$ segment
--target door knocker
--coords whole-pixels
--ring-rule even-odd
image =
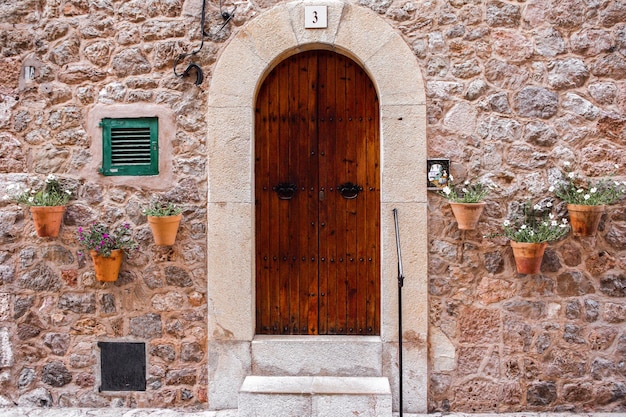
[[[345,199],[354,199],[358,196],[359,192],[364,189],[360,186],[351,182],[347,182],[338,186],[337,185],[337,189],[340,193]]]
[[[273,189],[277,194],[279,199],[284,200],[290,200],[295,194],[297,190],[297,185],[290,183],[279,183],[278,185],[273,187]]]

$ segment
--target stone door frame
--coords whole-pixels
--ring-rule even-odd
[[[313,49],[331,49],[348,56],[360,64],[368,73],[378,91],[381,119],[381,334],[383,369],[392,386],[392,392],[396,393],[398,324],[397,298],[398,288],[393,208],[398,208],[405,278],[403,290],[404,378],[404,408],[406,412],[425,413],[428,372],[427,329],[428,325],[427,266],[426,125],[425,92],[420,68],[410,48],[398,33],[374,12],[357,4],[327,1],[302,1],[280,4],[258,16],[242,27],[223,50],[216,63],[210,83],[207,120],[208,180],[207,225],[208,229],[207,272],[209,371],[209,407],[214,410],[237,408],[237,395],[244,378],[252,372],[250,345],[255,335],[254,262],[254,107],[257,92],[265,75],[279,62],[297,52]],[[306,5],[327,5],[329,27],[322,29],[304,29],[304,10]]]

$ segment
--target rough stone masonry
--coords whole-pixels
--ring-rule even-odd
[[[275,3],[271,1],[237,1],[237,14],[224,28],[218,4],[208,2],[207,39],[196,59],[208,79],[200,86],[174,76],[172,68],[179,53],[192,51],[199,43],[200,1],[196,0],[4,0],[0,9],[0,190],[11,184],[37,186],[52,172],[74,190],[77,198],[68,208],[60,237],[54,241],[36,238],[28,210],[7,201],[0,202],[0,405],[75,407],[156,407],[201,410],[207,407],[207,340],[206,229],[207,153],[205,140],[206,106],[212,66],[231,35]],[[571,238],[549,245],[540,275],[517,276],[507,242],[482,237],[497,231],[513,201],[553,197],[547,190],[563,161],[570,161],[588,176],[607,176],[618,164],[617,178],[626,177],[626,2],[619,0],[362,0],[356,5],[372,9],[394,27],[412,47],[427,85],[427,133],[429,157],[450,157],[455,178],[483,178],[499,187],[491,194],[478,231],[458,232],[445,201],[434,193],[428,195],[430,380],[428,402],[430,411],[481,412],[548,411],[626,411],[626,205],[610,206],[595,238]],[[75,174],[92,160],[86,117],[95,105],[133,103],[163,105],[174,113],[176,131],[171,154],[172,188],[160,194],[187,206],[177,243],[169,249],[154,246],[141,208],[155,192],[138,184],[113,185]],[[124,265],[121,279],[113,285],[99,284],[75,237],[77,227],[95,221],[130,222],[143,249]],[[96,341],[104,338],[147,341],[149,385],[146,392],[98,393]],[[35,67],[35,79],[27,82],[20,79],[25,64]]]

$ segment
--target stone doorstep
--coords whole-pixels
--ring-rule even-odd
[[[247,376],[242,385],[239,396],[239,417],[257,417],[261,416],[286,417],[351,417],[355,415],[366,417],[392,417],[391,391],[388,379],[383,377],[338,377],[316,376]]]
[[[391,395],[390,385],[388,379],[384,377],[339,377],[317,376],[249,376],[245,378],[239,393],[278,394],[321,395]]]
[[[368,377],[382,377],[382,356],[383,344],[380,337],[376,336],[260,336],[256,335],[251,344],[252,362],[252,374],[268,376],[293,376],[306,375],[351,377],[349,376]]]

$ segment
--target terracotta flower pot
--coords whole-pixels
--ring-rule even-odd
[[[474,230],[476,227],[486,203],[485,202],[471,203],[466,203],[450,202],[450,205],[460,230]]]
[[[111,251],[111,255],[109,257],[105,257],[92,250],[89,251],[93,261],[97,280],[104,282],[115,282],[118,278],[123,258],[123,251],[119,249]]]
[[[591,236],[595,235],[602,216],[605,211],[605,205],[600,205],[596,206],[584,205],[567,204],[567,207],[569,214],[572,231],[575,236]]]
[[[64,206],[30,206],[30,211],[32,215],[35,228],[38,236],[41,237],[57,237],[60,229],[66,207]]]
[[[523,274],[535,274],[540,272],[540,270],[544,253],[547,246],[547,242],[535,243],[520,242],[510,241],[511,248],[512,247],[518,273]]]
[[[147,216],[148,222],[149,222],[156,245],[163,246],[170,246],[174,244],[179,226],[182,216],[182,214],[171,216]]]

